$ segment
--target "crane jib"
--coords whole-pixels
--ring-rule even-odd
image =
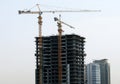
[[[25,14],[36,14],[49,13],[53,13],[62,12],[60,13],[65,12],[101,12],[101,10],[59,10],[47,11],[29,11],[31,10],[23,11],[19,10],[18,13],[20,14],[24,13]]]

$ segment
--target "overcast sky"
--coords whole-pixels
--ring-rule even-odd
[[[85,51],[87,55],[85,58],[85,62],[86,64],[91,62],[94,60],[104,59],[108,59],[109,64],[110,62],[111,72],[111,84],[119,84],[120,82],[119,78],[120,76],[120,68],[119,64],[120,56],[120,37],[119,39],[120,33],[120,1],[118,0],[0,0],[0,54],[0,84],[35,84],[35,55],[34,57],[35,49],[35,39],[34,37],[38,36],[38,32],[37,15],[20,15],[18,14],[18,10],[30,9],[31,8],[36,4],[40,4],[41,11],[42,10],[72,10],[87,9],[92,10],[96,9],[97,10],[101,10],[101,12],[91,12],[69,13],[57,13],[53,14],[49,13],[43,13],[42,15],[43,19],[43,23],[42,30],[44,36],[52,35],[56,35],[58,34],[57,29],[57,25],[53,18],[57,17],[61,14],[61,20],[75,27],[75,29],[71,29],[68,27],[63,25],[63,30],[64,30],[63,34],[70,34],[72,33],[77,34],[86,38],[85,41],[86,41],[85,46]],[[31,10],[37,10],[39,9],[35,8]]]

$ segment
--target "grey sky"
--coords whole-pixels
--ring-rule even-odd
[[[87,63],[88,63],[95,59],[104,59],[104,58],[108,59],[111,67],[111,84],[116,84],[120,83],[119,76],[120,78],[120,68],[118,64],[119,64],[120,54],[120,37],[119,39],[120,33],[120,1],[118,0],[1,0],[0,3],[0,40],[1,38],[0,45],[0,84],[34,84],[34,80],[35,78],[34,74],[35,64],[35,55],[34,57],[35,49],[35,42],[34,36],[35,38],[38,34],[37,15],[18,15],[18,10],[23,9],[28,9],[32,7],[39,2],[41,10],[56,10],[60,9],[61,10],[66,9],[64,10],[71,9],[71,10],[78,9],[99,9],[103,12],[83,13],[61,13],[62,16],[62,21],[63,21],[77,28],[75,30],[71,29],[68,27],[63,25],[64,34],[68,34],[73,33],[86,37],[85,51],[87,55],[85,61]],[[54,22],[53,18],[59,15],[60,13],[52,14],[48,13],[50,14],[43,14],[43,31],[42,29],[43,33],[44,36],[58,34],[57,29],[56,22]],[[38,8],[34,9],[32,10],[38,10],[36,9]]]

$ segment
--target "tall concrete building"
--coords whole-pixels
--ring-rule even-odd
[[[99,64],[100,68],[101,82],[101,84],[110,84],[110,66],[108,62],[107,63],[107,59],[104,59],[100,60],[95,60],[94,63]]]
[[[62,84],[84,84],[84,59],[85,55],[84,48],[85,38],[77,35],[71,34],[73,35],[63,35],[62,38],[62,43],[61,45],[62,49],[61,53],[62,67]],[[42,38],[42,56],[42,84],[58,84],[58,36],[46,36]],[[39,38],[37,36],[36,38],[36,55],[35,53],[36,59],[36,84],[38,84],[38,83],[40,80],[39,75],[40,77],[38,64],[39,58],[39,45],[38,47],[39,42]]]
[[[100,78],[101,80],[100,75],[100,68],[99,64],[93,63],[91,63],[86,66],[87,79],[87,83],[85,84],[101,84]]]

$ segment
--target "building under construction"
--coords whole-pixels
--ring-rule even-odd
[[[61,44],[61,59],[62,69],[61,71],[62,75],[62,79],[61,84],[84,84],[84,56],[85,58],[84,45],[85,41],[83,40],[86,38],[73,34],[69,35],[62,35]],[[58,62],[58,36],[44,36],[46,37],[42,37],[42,69],[42,74],[39,73],[39,66],[40,60],[39,55],[40,57],[39,40],[41,38],[37,37],[36,38],[36,54],[35,52],[36,60],[36,84],[41,84],[38,82],[42,81],[42,84],[60,84],[57,82],[59,82],[58,78],[59,72],[58,74],[59,69]],[[39,77],[41,76],[42,78]]]

